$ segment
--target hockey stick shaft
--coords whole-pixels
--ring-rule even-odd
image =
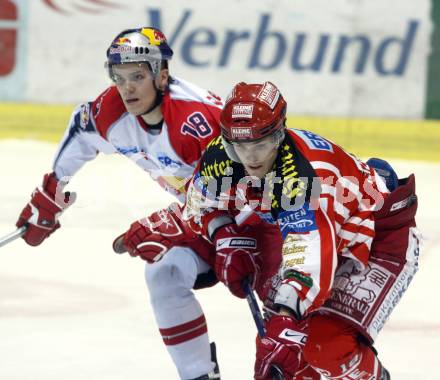
[[[244,281],[242,285],[244,291],[246,295],[246,299],[248,303],[260,337],[263,338],[266,334],[266,330],[264,326],[263,318],[256,299],[253,291],[248,281]],[[272,365],[271,368],[270,373],[272,380],[285,380],[282,370],[276,365]]]
[[[22,226],[13,232],[0,238],[0,247],[1,247],[19,238],[25,234],[27,228],[26,226]]]
[[[246,295],[246,299],[248,303],[260,337],[264,337],[266,335],[266,331],[264,326],[264,322],[257,302],[254,294],[249,282],[245,281],[243,285],[243,289]]]

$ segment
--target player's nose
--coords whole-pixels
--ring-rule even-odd
[[[129,80],[128,79],[125,83],[123,88],[125,93],[129,94],[134,92],[135,88],[135,87],[131,81]]]
[[[250,152],[246,154],[245,155],[245,159],[244,161],[249,164],[254,164],[258,162],[256,153]]]

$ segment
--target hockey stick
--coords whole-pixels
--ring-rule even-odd
[[[256,299],[252,289],[248,281],[243,281],[242,287],[246,295],[246,299],[248,303],[260,337],[266,336],[266,330],[264,326],[264,322]],[[272,365],[270,371],[270,375],[272,380],[285,380],[284,374],[280,368],[276,365]]]
[[[1,247],[11,242],[24,235],[26,231],[27,227],[25,226],[23,226],[17,229],[13,232],[0,238],[0,247]]]
[[[113,244],[113,249],[115,253],[119,254],[123,254],[127,252],[127,250],[123,243],[124,235],[124,234],[117,238]]]

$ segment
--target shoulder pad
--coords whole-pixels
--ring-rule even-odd
[[[321,136],[309,131],[303,130],[294,129],[290,129],[291,133],[290,134],[299,139],[311,150],[325,151],[333,153],[333,144]]]
[[[101,136],[106,137],[106,134],[110,126],[116,121],[124,114],[127,112],[119,93],[115,86],[111,86],[104,91],[92,104],[92,109],[93,117],[95,121],[96,127]]]
[[[214,178],[217,179],[229,175],[226,169],[233,167],[233,161],[228,157],[226,152],[221,141],[221,136],[219,136],[210,141],[202,158],[200,165],[200,175],[205,177],[208,179]]]

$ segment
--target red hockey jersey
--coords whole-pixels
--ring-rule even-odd
[[[276,303],[291,307],[292,302],[298,303],[301,314],[319,307],[329,295],[339,255],[353,258],[361,268],[368,260],[375,229],[373,212],[381,207],[388,191],[382,179],[367,165],[335,144],[316,134],[301,130],[287,130],[286,138],[280,147],[272,171],[261,181],[253,177],[246,177],[243,166],[229,159],[221,143],[220,137],[211,142],[201,160],[189,189],[185,216],[206,235],[209,228],[208,224],[214,220],[213,215],[220,215],[226,212],[235,217],[238,224],[246,223],[257,215],[265,222],[278,225],[283,241],[282,255],[281,278],[290,278],[278,288]]]

